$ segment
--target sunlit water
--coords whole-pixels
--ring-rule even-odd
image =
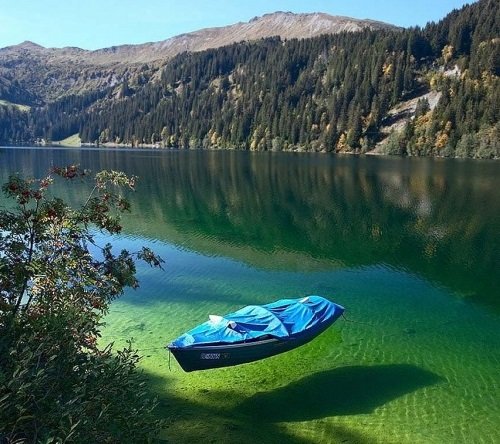
[[[116,246],[134,250],[148,244],[166,260],[164,272],[139,266],[140,287],[115,302],[106,321],[103,342],[113,341],[120,347],[129,338],[144,356],[142,366],[151,378],[151,390],[161,398],[161,413],[171,421],[163,436],[168,442],[323,443],[500,443],[500,176],[497,162],[468,162],[421,159],[364,158],[263,153],[0,149],[0,175],[3,179],[14,170],[40,177],[50,166],[77,163],[92,170],[111,168],[140,176],[137,193],[129,196],[133,212],[125,221],[124,234],[112,241]],[[346,307],[347,320],[341,320],[309,344],[285,354],[243,366],[185,374],[163,348],[169,341],[213,314],[223,314],[249,304],[256,304],[309,294],[321,294]],[[83,188],[60,191],[75,203],[83,197]]]

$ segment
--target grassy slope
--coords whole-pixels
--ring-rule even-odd
[[[60,141],[54,141],[53,144],[68,147],[80,147],[81,145],[81,140],[78,134],[74,134],[74,135],[67,137],[67,138]]]
[[[22,111],[29,111],[30,109],[30,107],[26,105],[24,105],[12,103],[8,101],[0,99],[0,106],[13,106],[17,108]]]

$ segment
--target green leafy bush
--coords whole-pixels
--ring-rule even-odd
[[[113,352],[111,344],[101,350],[97,345],[102,316],[107,312],[111,301],[120,296],[125,287],[137,287],[135,260],[140,259],[160,268],[163,261],[147,248],[134,254],[124,250],[115,255],[110,244],[101,247],[96,244],[92,232],[95,228],[109,234],[121,232],[120,214],[129,209],[128,201],[120,194],[123,187],[134,188],[135,179],[118,172],[102,171],[93,178],[93,189],[81,208],[74,209],[48,192],[56,177],[71,182],[90,179],[89,173],[74,166],[54,169],[45,179],[37,180],[12,176],[2,190],[18,202],[15,210],[2,209],[0,215],[0,443],[90,443],[151,442],[163,425],[152,413],[157,403],[147,395],[144,378],[137,369],[139,357],[130,345],[122,351]],[[101,253],[92,255],[89,249],[91,245]]]

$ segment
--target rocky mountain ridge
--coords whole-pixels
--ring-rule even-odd
[[[120,45],[91,51],[75,47],[53,48],[46,48],[33,42],[27,41],[17,45],[0,48],[0,64],[10,57],[36,55],[45,55],[50,62],[61,60],[87,65],[100,65],[104,66],[140,63],[149,63],[167,59],[186,51],[195,52],[218,47],[242,41],[250,41],[268,37],[277,36],[283,39],[302,38],[308,38],[324,34],[333,34],[343,32],[357,32],[367,28],[372,30],[383,29],[397,29],[397,27],[383,22],[365,19],[358,19],[341,16],[334,16],[324,13],[296,13],[280,11],[253,18],[247,22],[239,22],[228,26],[207,28],[175,36],[159,42],[152,42],[134,45]]]

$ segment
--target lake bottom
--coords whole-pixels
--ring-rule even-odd
[[[236,441],[246,443],[495,443],[500,441],[500,393],[498,373],[500,366],[500,323],[498,317],[443,288],[437,287],[404,270],[381,265],[358,268],[339,268],[309,272],[263,271],[226,258],[206,256],[165,243],[154,242],[153,248],[169,261],[164,272],[140,268],[139,277],[143,283],[140,292],[131,291],[114,303],[106,321],[103,342],[115,341],[116,346],[122,346],[129,337],[144,357],[141,366],[149,377],[151,390],[160,400],[159,414],[168,419],[170,425],[161,435],[165,441],[175,443],[223,443]],[[223,369],[185,373],[164,348],[170,340],[208,318],[209,314],[223,314],[249,304],[267,303],[283,297],[299,297],[308,294],[320,294],[346,307],[346,320],[341,319],[311,343],[290,352],[257,362]],[[125,239],[121,243],[132,248],[138,239]]]

